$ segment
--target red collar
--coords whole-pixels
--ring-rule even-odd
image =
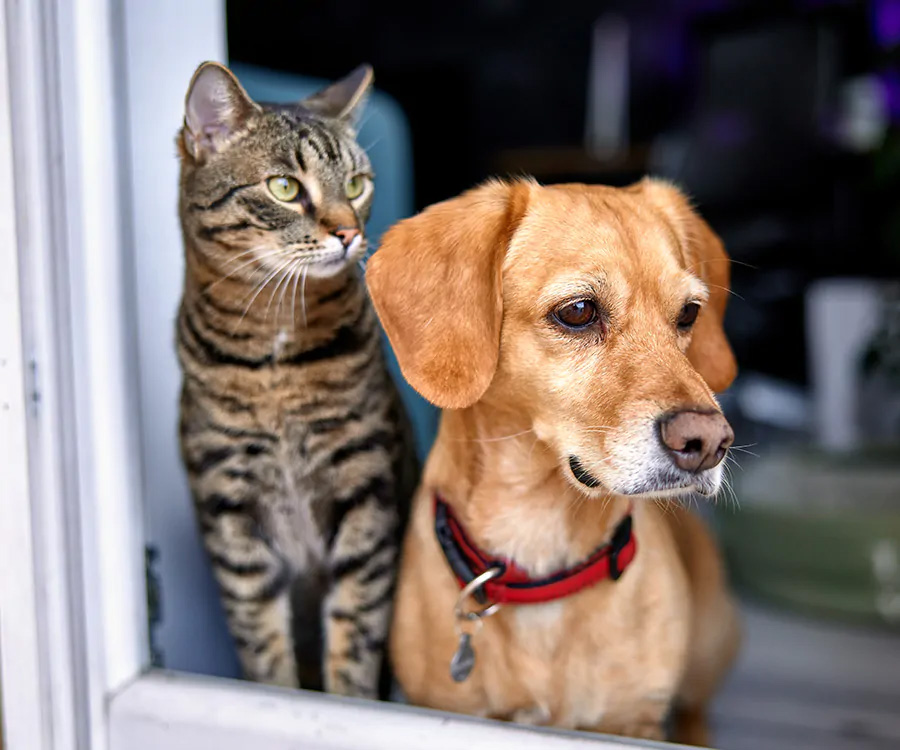
[[[632,520],[630,512],[616,527],[609,542],[600,547],[584,560],[573,566],[540,578],[533,578],[513,561],[489,556],[468,539],[461,524],[445,501],[435,494],[435,531],[445,557],[461,588],[491,568],[499,568],[501,572],[497,576],[483,584],[474,595],[480,603],[515,604],[537,604],[562,598],[573,594],[606,578],[616,581],[633,560],[637,549],[636,541],[632,533]]]

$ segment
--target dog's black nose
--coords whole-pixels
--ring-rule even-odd
[[[723,415],[717,412],[681,411],[664,415],[658,421],[661,442],[679,468],[694,473],[713,468],[721,462],[734,439],[733,430]]]

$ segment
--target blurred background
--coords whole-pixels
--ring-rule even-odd
[[[228,61],[253,97],[270,101],[300,98],[366,60],[375,67],[377,88],[359,135],[378,173],[371,242],[392,222],[494,175],[529,174],[546,183],[569,181],[625,185],[648,173],[673,180],[687,191],[732,255],[732,293],[726,327],[741,366],[740,378],[722,398],[740,445],[729,468],[732,488],[709,513],[721,537],[736,588],[745,602],[748,637],[739,668],[715,710],[722,748],[900,748],[900,291],[900,0],[771,2],[627,0],[603,1],[470,0],[449,5],[341,0],[275,4],[228,0],[226,11]],[[181,653],[172,623],[179,609],[156,608],[159,664],[227,673],[192,664],[195,648]],[[437,416],[408,390],[421,453],[429,446]],[[152,581],[160,543],[150,550],[151,591],[164,600],[166,584]],[[151,537],[166,538],[165,522],[150,519]]]

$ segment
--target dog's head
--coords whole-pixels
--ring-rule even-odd
[[[720,241],[677,189],[660,181],[646,180],[624,189],[579,185],[540,186],[531,182],[490,182],[392,227],[368,265],[367,280],[374,303],[406,378],[423,396],[442,408],[461,409],[479,402],[521,416],[555,455],[571,482],[589,494],[664,495],[688,492],[715,493],[721,482],[722,460],[734,437],[713,396],[732,382],[737,368],[722,327],[728,292],[729,262]]]

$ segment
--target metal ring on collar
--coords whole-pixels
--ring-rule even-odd
[[[457,620],[480,620],[496,613],[502,606],[498,603],[491,604],[480,610],[468,611],[464,609],[465,600],[476,592],[482,586],[489,581],[503,574],[502,568],[492,567],[474,578],[461,589],[454,610]]]

